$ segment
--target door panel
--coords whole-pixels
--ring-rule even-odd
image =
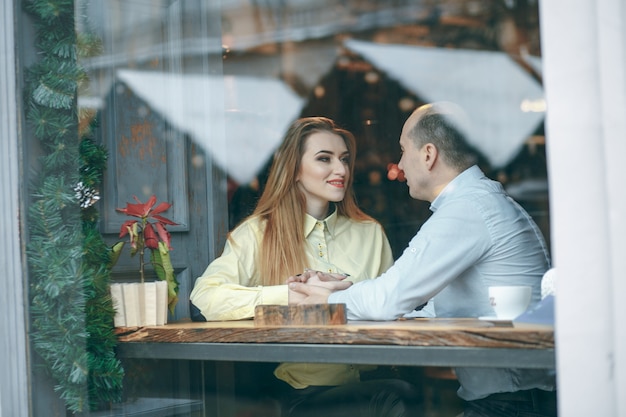
[[[158,202],[165,201],[173,205],[164,215],[179,225],[167,227],[170,232],[189,231],[189,216],[187,158],[187,140],[183,134],[170,127],[162,117],[136,96],[130,88],[121,82],[116,82],[111,90],[103,115],[104,144],[110,152],[107,167],[104,193],[107,197],[103,202],[103,225],[105,233],[116,233],[127,218],[123,214],[115,212],[115,208],[124,207],[127,202],[134,203],[133,195],[143,202],[155,194]]]

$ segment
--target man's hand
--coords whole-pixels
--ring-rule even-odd
[[[306,304],[324,304],[328,303],[328,297],[333,291],[333,290],[315,285],[298,282],[293,282],[288,284],[289,292],[289,305]],[[348,280],[347,282],[351,284]]]

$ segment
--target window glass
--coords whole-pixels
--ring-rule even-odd
[[[129,203],[146,202],[151,196],[173,205],[162,214],[173,222],[166,226],[171,238],[170,260],[178,288],[178,300],[168,314],[168,321],[189,319],[189,296],[195,280],[220,252],[228,232],[252,211],[265,183],[269,163],[289,124],[300,116],[328,116],[353,133],[357,142],[355,193],[360,207],[383,224],[396,258],[430,214],[428,203],[410,199],[405,183],[388,178],[389,165],[400,159],[399,137],[403,122],[418,105],[435,101],[452,101],[464,107],[472,123],[467,135],[481,154],[480,166],[488,176],[503,183],[508,192],[531,213],[549,243],[548,195],[544,132],[545,104],[543,98],[537,1],[459,0],[434,1],[394,0],[75,0],[75,20],[80,63],[87,73],[77,95],[81,128],[92,127],[95,142],[107,150],[107,161],[97,199],[92,202],[99,211],[99,229],[108,246],[130,237],[119,238],[127,218],[117,210]],[[207,407],[206,393],[213,391],[220,364],[162,360],[125,360],[124,398],[184,399],[192,415]],[[126,246],[112,272],[111,281],[119,284],[137,281],[137,259]],[[256,384],[256,375],[270,375],[274,364],[236,365],[234,389],[249,389]],[[160,273],[146,260],[146,280],[153,280]],[[159,407],[154,400],[136,407]]]

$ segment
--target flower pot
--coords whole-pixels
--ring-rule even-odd
[[[114,310],[115,308],[114,327],[134,327],[163,325],[167,323],[168,299],[167,290],[167,281],[153,281],[155,282],[135,283],[117,283],[111,284],[110,289]]]

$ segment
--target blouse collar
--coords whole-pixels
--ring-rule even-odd
[[[304,236],[307,237],[312,232],[314,228],[318,223],[323,224],[332,236],[335,230],[338,218],[337,208],[335,207],[331,214],[324,219],[323,220],[319,220],[305,212],[304,227]]]

